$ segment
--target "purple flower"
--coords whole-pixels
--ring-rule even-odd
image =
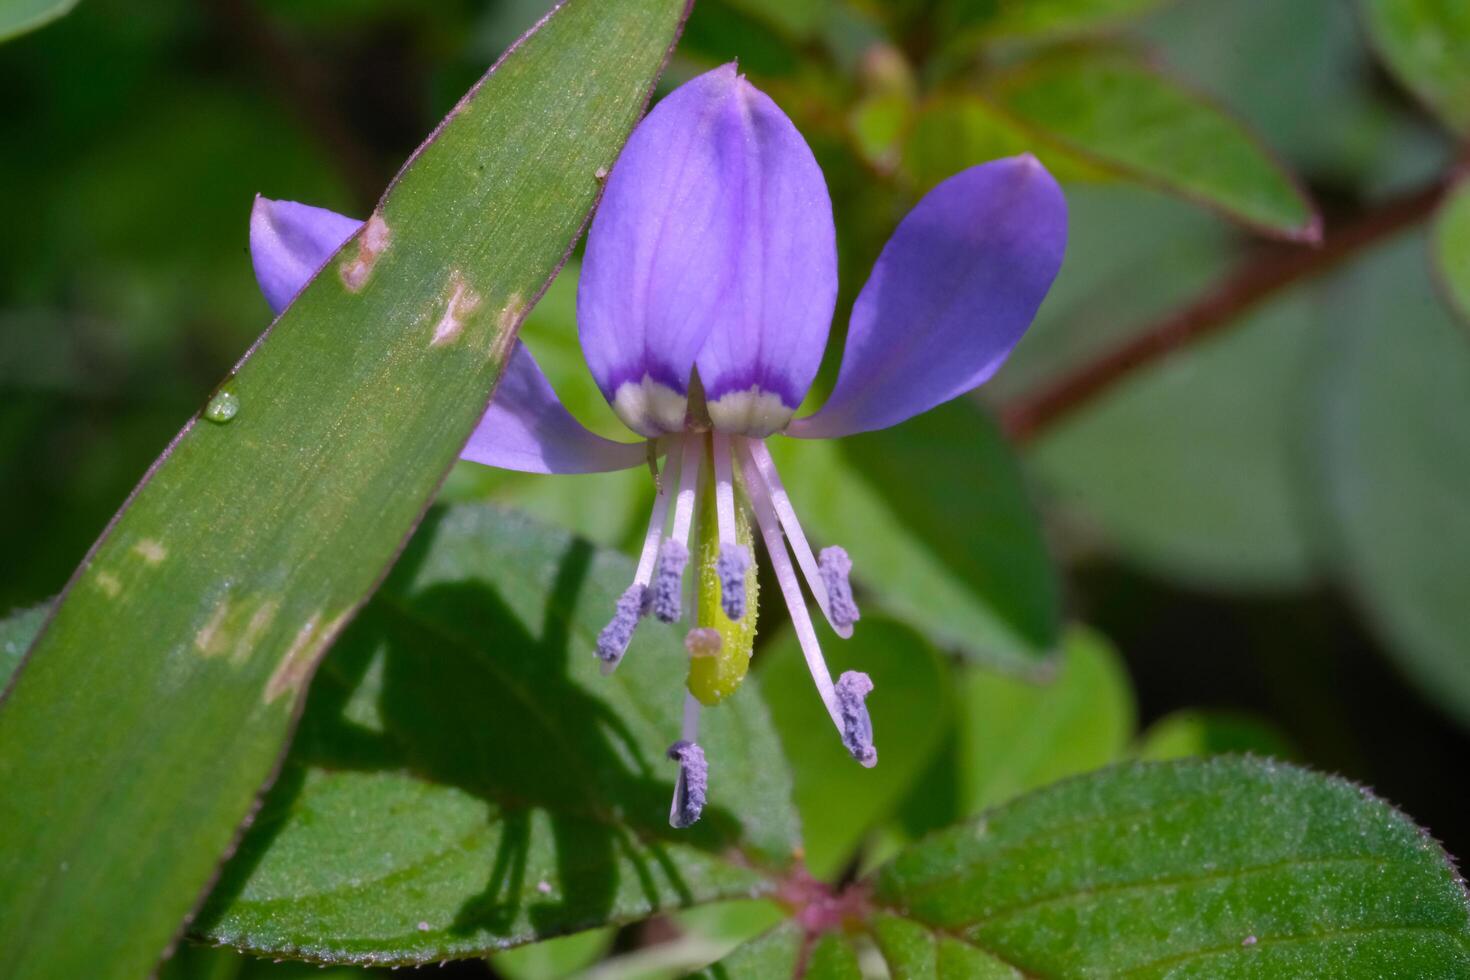
[[[773,102],[727,65],[688,82],[662,101],[636,129],[612,172],[590,232],[577,295],[580,342],[593,377],[615,413],[644,442],[617,443],[587,432],[562,406],[524,344],[517,341],[490,407],[464,450],[464,458],[493,466],[540,473],[598,472],[644,465],[651,452],[666,459],[637,570],[596,647],[607,671],[616,667],[644,615],[677,620],[703,461],[711,453],[725,615],[742,617],[750,555],[736,538],[736,473],[741,477],[818,692],[850,754],[866,767],[877,763],[865,698],[873,686],[866,675],[850,672],[834,685],[801,591],[797,569],[835,633],[848,637],[859,614],[847,579],[852,562],[840,547],[813,554],[764,440],[768,437],[831,438],[892,426],[976,387],[994,374],[1029,325],[1061,265],[1066,241],[1066,202],[1052,176],[1029,154],[969,168],[939,184],[900,222],[855,302],[836,386],[818,413],[794,419],[823,358],[837,291],[836,245],[830,200],[821,171],[799,131]],[[348,218],[304,205],[257,199],[251,222],[251,245],[258,281],[278,312],[359,225]],[[699,703],[688,697],[678,758],[685,795],[675,804],[681,826],[697,818],[706,773],[697,735]]]

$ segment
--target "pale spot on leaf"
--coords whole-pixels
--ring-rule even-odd
[[[212,657],[223,653],[229,642],[223,627],[230,608],[230,600],[222,599],[215,607],[206,623],[196,634],[195,647],[204,657]]]
[[[111,599],[119,595],[122,589],[122,585],[118,578],[112,574],[104,571],[97,574],[94,580],[98,588]]]
[[[318,611],[309,618],[299,631],[268,680],[263,693],[263,701],[269,705],[284,693],[299,691],[313,671],[319,654],[331,642],[346,620],[345,612],[327,623],[322,623],[322,613]]]
[[[482,300],[480,294],[471,288],[461,272],[455,269],[450,275],[447,291],[448,295],[443,313],[435,329],[431,342],[431,346],[439,346],[453,342],[461,335],[467,319],[480,307]]]
[[[167,556],[167,551],[163,545],[155,539],[146,538],[139,541],[132,550],[150,564],[160,564]]]
[[[391,239],[390,229],[380,215],[375,213],[370,217],[357,241],[358,249],[355,257],[345,260],[340,267],[340,275],[343,282],[351,292],[360,291],[369,279],[378,260],[390,245]]]

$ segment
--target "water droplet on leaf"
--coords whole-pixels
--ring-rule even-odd
[[[217,424],[226,424],[236,417],[240,409],[240,402],[239,397],[227,390],[221,390],[214,395],[208,403],[203,414],[206,419]]]

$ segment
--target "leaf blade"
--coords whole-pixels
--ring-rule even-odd
[[[1029,974],[1145,977],[1222,975],[1221,971],[1254,969],[1259,975],[1365,975],[1382,968],[1387,976],[1462,975],[1470,966],[1470,916],[1463,887],[1442,851],[1404,816],[1356,785],[1277,763],[1224,757],[1208,761],[1125,765],[1058,784],[927,839],[878,872],[875,881],[877,901],[928,928],[961,938]]]
[[[8,829],[0,853],[8,887],[0,934],[16,977],[92,971],[125,977],[149,972],[190,910],[276,763],[316,660],[390,562],[480,413],[518,319],[558,265],[596,196],[595,169],[609,165],[635,120],[684,16],[684,0],[639,0],[604,18],[588,0],[569,0],[498,64],[400,174],[377,213],[381,225],[348,245],[251,351],[227,384],[243,407],[228,425],[190,424],[153,469],[80,570],[0,709],[0,770],[8,787],[0,814]],[[480,298],[458,307],[463,322],[452,344],[429,343],[448,311],[455,270]],[[169,826],[170,848],[135,848],[129,838]],[[583,91],[560,83],[564,72],[594,77],[601,83]],[[106,947],[113,953],[102,968],[86,951]],[[144,881],[154,900],[134,900]],[[119,770],[134,774],[126,785],[111,778]],[[78,869],[58,879],[56,866]]]
[[[1092,48],[1043,57],[995,80],[985,94],[1020,121],[1070,151],[1129,176],[1201,204],[1264,233],[1291,241],[1314,242],[1320,238],[1320,217],[1288,173],[1243,126],[1212,104],[1120,49]]]
[[[1363,10],[1370,38],[1393,73],[1455,131],[1462,133],[1470,128],[1470,36],[1470,11],[1452,0],[1363,0]]]
[[[780,750],[756,689],[740,692],[702,718],[700,740],[711,766],[709,801],[702,821],[689,831],[671,831],[666,820],[676,769],[663,752],[680,734],[685,651],[676,628],[645,621],[617,673],[604,678],[592,653],[595,637],[633,573],[631,560],[496,507],[465,505],[435,512],[429,526],[328,660],[293,749],[289,771],[209,903],[202,929],[209,940],[265,955],[333,962],[411,964],[472,955],[694,904],[767,893],[772,872],[790,861],[800,839]]]

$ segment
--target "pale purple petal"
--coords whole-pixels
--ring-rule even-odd
[[[728,126],[742,133],[740,157],[726,161],[720,178],[737,193],[738,240],[733,282],[727,298],[713,311],[711,331],[696,361],[716,430],[760,438],[784,428],[804,397],[822,360],[837,292],[837,257],[831,202],[821,170],[801,134],[771,99],[740,77],[727,103]]]
[[[361,222],[325,209],[288,201],[276,201],[257,196],[252,210],[250,224],[250,249],[257,281],[273,312],[280,313],[324,264],[361,226]]]
[[[646,462],[646,443],[625,444],[602,438],[586,429],[565,409],[524,343],[517,341],[489,406],[461,455],[464,459],[500,468],[537,473],[588,473],[627,469]]]
[[[659,103],[635,130],[608,178],[605,194],[591,228],[579,284],[578,317],[581,342],[591,373],[616,412],[634,430],[648,437],[682,429],[688,384],[695,359],[728,293],[739,234],[737,192],[726,176],[741,165],[745,152],[736,92],[740,79],[729,64],[686,83]]]
[[[1067,235],[1066,203],[1058,184],[1030,154],[990,162],[962,172],[939,184],[905,217],[883,250],[854,307],[839,377],[832,395],[819,413],[791,424],[787,434],[809,438],[833,437],[892,426],[971,389],[990,379],[1025,332],[1061,266]]]

